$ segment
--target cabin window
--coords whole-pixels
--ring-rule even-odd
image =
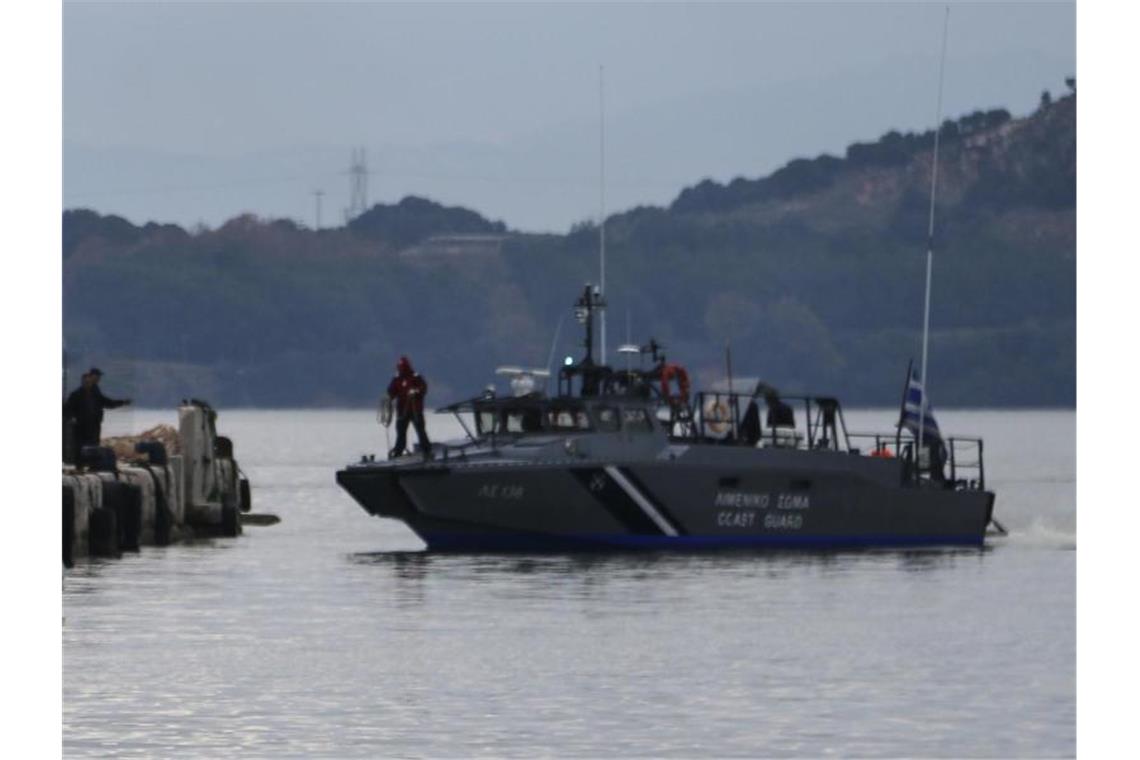
[[[640,408],[624,408],[622,416],[624,425],[626,429],[632,432],[650,432],[653,428],[649,417],[646,411]]]
[[[541,432],[541,415],[538,409],[528,408],[520,409],[510,409],[502,411],[502,428],[506,433],[513,434]]]
[[[496,419],[496,415],[494,411],[490,410],[485,410],[479,412],[476,416],[477,430],[480,435],[488,435],[497,432],[495,423]]]
[[[612,407],[595,407],[595,413],[598,431],[611,432],[620,430],[620,417],[617,409]]]
[[[485,408],[477,410],[475,416],[477,431],[479,435],[492,435],[538,433],[542,431],[543,416],[541,410],[535,407],[517,407],[513,408]]]
[[[503,411],[503,427],[507,433],[519,433],[523,432],[522,412],[517,411]]]
[[[588,417],[583,409],[577,408],[558,407],[548,410],[546,417],[548,428],[552,430],[588,430],[590,426]]]

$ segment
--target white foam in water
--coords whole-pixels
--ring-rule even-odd
[[[1005,525],[1010,532],[1009,540],[1020,545],[1030,545],[1048,548],[1076,550],[1076,532],[1070,527],[1064,527],[1045,517],[1040,517],[1035,519],[1027,526],[1019,528]]]

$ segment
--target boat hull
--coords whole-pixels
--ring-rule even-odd
[[[984,545],[984,539],[972,535],[922,536],[867,535],[863,536],[831,536],[804,534],[793,536],[762,535],[657,537],[622,534],[588,535],[560,535],[450,531],[446,526],[438,526],[439,530],[423,530],[416,532],[430,551],[469,553],[554,553],[632,551],[670,551],[693,552],[723,550],[832,551],[894,548],[951,547],[979,547]]]
[[[761,452],[725,448],[679,460],[615,463],[562,462],[395,466],[386,464],[352,466],[337,473],[337,480],[368,513],[403,521],[434,551],[563,551],[762,548],[767,549],[833,549],[946,545],[981,545],[993,511],[994,495],[987,491],[904,484],[899,462],[846,455],[795,451]]]

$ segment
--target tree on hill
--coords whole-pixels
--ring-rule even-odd
[[[491,222],[476,212],[460,207],[446,207],[433,201],[415,196],[407,196],[395,205],[377,204],[348,223],[348,229],[356,235],[382,241],[396,247],[405,247],[419,242],[432,235],[441,234],[502,234],[508,230],[503,222]]]

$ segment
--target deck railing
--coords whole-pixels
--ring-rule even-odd
[[[789,416],[789,424],[768,425],[767,421],[769,409],[767,399],[752,394],[717,391],[703,391],[695,395],[692,407],[684,406],[684,418],[691,422],[688,435],[707,441],[721,441],[738,444],[749,438],[746,420],[748,407],[754,403],[758,405],[759,429],[753,428],[750,435],[757,437],[756,445],[781,448],[848,450],[846,426],[838,402],[828,397],[791,395],[776,399],[783,404]],[[799,415],[803,423],[803,430],[797,429],[793,415]]]
[[[983,450],[983,440],[978,437],[953,437],[946,440],[948,452],[951,480],[956,486],[960,483],[967,487],[985,491],[985,476]]]
[[[913,440],[908,437],[903,437],[898,431],[889,433],[855,432],[848,432],[848,438],[852,451],[866,455],[887,458],[896,458],[909,460],[913,458]]]
[[[776,400],[783,405],[788,425],[769,425],[767,411],[777,407],[772,399],[750,394],[723,392],[699,392],[690,399],[659,404],[656,423],[666,429],[670,440],[680,443],[696,441],[728,445],[803,450],[823,450],[854,455],[897,459],[902,463],[901,475],[904,482],[964,490],[985,490],[985,476],[982,438],[968,436],[944,438],[943,460],[932,465],[929,448],[917,452],[914,437],[899,427],[890,432],[848,432],[840,404],[833,397],[785,395]],[[486,444],[494,451],[500,443],[516,440],[525,433],[500,430],[499,424],[492,424],[488,430],[471,431],[460,413],[479,412],[479,403],[496,412],[502,407],[518,405],[539,408],[542,399],[492,399],[478,398],[444,408],[457,416],[469,439],[461,445],[441,445],[436,457],[447,461],[454,458],[466,459],[471,448]],[[749,424],[747,410],[752,403],[757,403],[761,426]],[[794,417],[787,401],[799,407]]]
[[[948,488],[960,490],[985,490],[983,443],[980,437],[958,436],[944,439],[946,458],[940,477],[931,467],[927,450],[915,455],[915,440],[909,436],[903,436],[900,430],[892,433],[874,433],[852,432],[847,435],[852,447],[851,452],[875,457],[896,458],[903,462],[904,480],[932,480],[944,482]]]

